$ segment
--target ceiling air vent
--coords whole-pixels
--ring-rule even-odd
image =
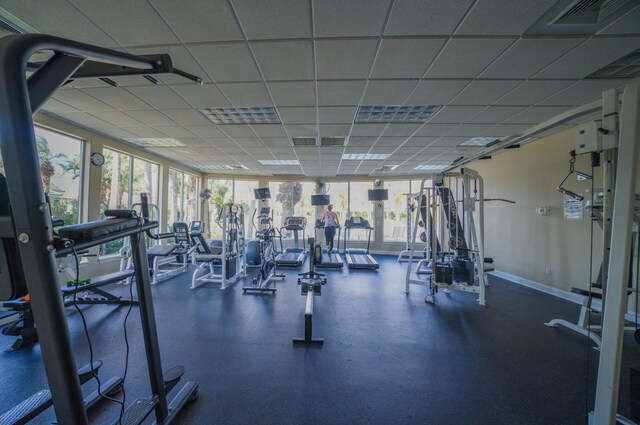
[[[343,137],[322,137],[321,140],[321,146],[344,146],[345,142],[345,138]]]
[[[133,144],[144,148],[157,147],[183,147],[187,145],[176,139],[172,138],[137,138],[135,139],[129,139],[128,142]]]
[[[12,34],[31,33],[37,33],[38,31],[28,25],[16,17],[12,15],[6,11],[0,8],[0,35]]]
[[[294,146],[316,146],[316,138],[314,137],[294,137],[291,139]]]
[[[249,169],[246,166],[242,165],[221,165],[216,164],[212,165],[199,165],[194,168],[196,168],[201,171],[206,171],[227,170],[245,170]]]
[[[586,77],[588,79],[600,79],[623,78],[629,78],[640,77],[640,49],[639,49],[615,61]]]

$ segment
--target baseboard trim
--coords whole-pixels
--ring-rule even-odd
[[[527,279],[501,271],[497,270],[487,273],[503,279],[504,279],[513,283],[546,293],[580,305],[585,301],[583,296],[561,289],[557,288],[538,282]],[[630,322],[635,322],[636,318],[636,313],[630,310],[625,313],[625,319]],[[592,307],[597,310],[601,310],[602,304],[600,300],[594,299],[592,301]]]

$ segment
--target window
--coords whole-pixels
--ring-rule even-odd
[[[326,193],[330,195],[330,201],[333,205],[333,211],[337,214],[340,224],[343,225],[349,209],[349,183],[345,182],[331,182],[326,184]],[[326,207],[322,208],[326,210]]]
[[[384,207],[383,240],[390,242],[402,242],[406,241],[407,231],[407,195],[411,186],[409,181],[404,180],[402,181],[385,181],[384,188],[388,190],[388,200],[384,202]]]
[[[368,200],[368,190],[371,189],[371,184],[368,182],[349,182],[349,217],[358,216],[366,219],[372,227],[374,226],[373,207],[373,202]],[[367,241],[367,232],[363,230],[355,230],[350,232],[349,238],[353,241]],[[371,238],[372,242],[375,238],[375,235],[372,231]]]
[[[281,181],[270,181],[269,185],[271,196],[270,204],[273,210],[275,227],[282,227],[285,217],[292,216],[301,216],[307,218],[307,225],[305,229],[306,235],[308,237],[314,234],[314,229],[316,216],[315,211],[315,206],[311,206],[311,195],[315,193],[315,183],[311,182]],[[286,233],[282,233],[283,238],[292,238],[293,236]]]
[[[168,193],[167,228],[171,230],[173,223],[178,222],[184,222],[188,224],[192,221],[197,219],[198,211],[198,190],[199,178],[193,175],[182,172],[171,168],[169,172]]]
[[[48,193],[51,206],[51,213],[53,218],[63,220],[65,224],[77,224],[80,220],[80,197],[82,181],[82,156],[84,145],[82,140],[50,130],[35,126],[36,146],[40,161],[40,170],[44,192]],[[0,173],[5,174],[4,167],[0,158]]]
[[[257,205],[254,195],[253,189],[258,188],[260,183],[256,180],[207,179],[207,186],[211,191],[211,197],[209,200],[209,208],[207,230],[211,238],[221,238],[221,228],[217,223],[218,215],[223,205],[229,201],[243,206],[245,218],[245,235],[247,239],[253,239],[254,235],[254,229],[251,220]]]
[[[140,193],[148,193],[150,204],[158,206],[159,165],[157,164],[110,149],[104,147],[103,152],[105,163],[102,168],[100,203],[102,213],[107,209],[131,209],[136,204],[140,203]],[[100,256],[115,254],[123,246],[124,240],[115,240],[100,246]],[[152,207],[150,212],[158,211]],[[152,215],[152,219],[159,219]]]

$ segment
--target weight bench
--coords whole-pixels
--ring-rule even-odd
[[[156,284],[168,279],[187,270],[189,266],[188,259],[195,250],[195,246],[193,246],[189,238],[188,231],[188,227],[186,223],[177,222],[173,224],[175,244],[156,245],[148,249],[147,254],[149,259],[151,275],[152,279],[151,283]]]
[[[192,276],[192,280],[191,289],[195,289],[205,283],[217,283],[221,284],[221,289],[225,289],[227,286],[224,282],[228,281],[223,277],[223,272],[217,273],[215,267],[222,268],[223,254],[222,240],[212,240],[209,244],[202,234],[192,234],[191,237],[194,243],[195,250],[192,255],[192,261],[196,268]],[[207,267],[209,272],[200,276]]]
[[[73,306],[74,302],[73,298],[75,293],[76,298],[75,302],[79,305],[92,305],[96,304],[119,305],[138,305],[138,301],[125,299],[110,293],[100,287],[130,279],[133,275],[133,269],[120,272],[116,272],[92,278],[90,283],[76,287],[72,286],[61,287],[61,291],[63,298],[65,307]],[[1,331],[5,335],[20,336],[8,351],[12,351],[32,346],[38,340],[30,302],[23,299],[17,299],[4,302],[3,307],[8,308],[19,314],[19,318]]]

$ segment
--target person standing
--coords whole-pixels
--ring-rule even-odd
[[[339,222],[338,217],[336,213],[332,211],[334,205],[329,204],[321,219],[324,224],[325,239],[327,250],[327,254],[331,254],[334,246],[334,240],[336,232],[336,228],[339,226]]]

